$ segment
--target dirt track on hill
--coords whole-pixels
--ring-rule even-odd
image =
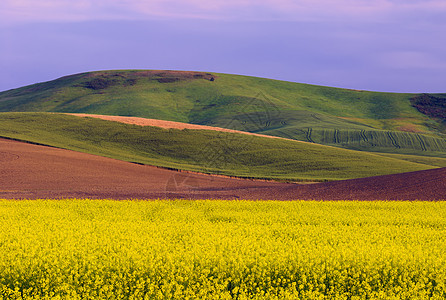
[[[314,184],[304,184],[280,183],[227,178],[208,175],[173,171],[155,167],[139,165],[77,152],[4,139],[0,139],[0,198],[11,199],[59,198],[74,197],[81,198],[141,199],[170,198],[213,199],[245,199],[308,200],[312,199],[319,200],[446,200],[446,168],[360,179]]]

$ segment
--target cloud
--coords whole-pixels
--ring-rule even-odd
[[[446,67],[446,61],[438,57],[435,57],[432,53],[428,53],[419,51],[390,51],[382,54],[378,54],[376,58],[376,62],[380,65],[386,66],[390,69],[413,70],[419,69],[438,70],[444,70]]]
[[[189,18],[239,20],[256,20],[269,21],[273,20],[296,21],[319,21],[351,19],[356,20],[374,20],[389,19],[389,16],[418,13],[419,14],[446,12],[446,1],[442,0],[215,0],[211,1],[207,0],[75,0],[1,0],[0,5],[0,21],[3,25],[27,22],[46,21],[58,21],[111,20],[121,19],[134,20],[141,20],[153,18]]]
[[[87,0],[78,0],[74,1],[66,0],[41,0],[37,1],[29,0],[2,0],[0,3],[0,25],[11,25],[36,22],[67,22],[74,21],[105,20],[130,19],[130,14],[123,11],[119,4],[119,1],[112,0],[108,1],[101,0],[97,1]]]
[[[206,18],[227,18],[222,12],[230,13],[230,8],[236,7],[236,3],[214,3],[215,7],[205,7],[199,3],[193,10],[187,2],[186,8],[168,9],[160,2],[138,2],[142,7],[136,7],[137,2],[108,0],[109,6],[98,0],[94,3],[85,1],[69,8],[63,5],[51,6],[51,1],[43,0],[24,16],[21,8],[15,8],[30,22],[38,17],[42,20],[94,20],[89,22],[35,23],[0,29],[0,38],[3,42],[0,48],[0,90],[12,88],[83,71],[106,69],[170,69],[210,71],[260,76],[306,83],[371,90],[415,92],[444,92],[444,73],[446,69],[444,34],[445,27],[422,22],[413,23],[412,19],[418,12],[404,12],[408,22],[389,23],[361,22],[237,22],[218,22],[198,20],[178,20],[173,17]],[[265,18],[292,15],[288,10],[297,12],[296,3],[284,0],[275,2],[280,8],[266,10],[269,1],[259,0],[263,6],[254,8]],[[344,9],[343,14],[347,15],[361,12],[364,19],[390,10],[388,2],[383,1],[381,7],[371,6],[364,2],[361,10]],[[99,17],[103,19],[129,18],[129,14],[134,18],[156,18],[161,19],[142,22],[111,22],[93,21]],[[237,17],[233,11],[230,17],[242,19],[243,14],[253,13],[254,7],[241,0]],[[299,1],[302,11],[318,10],[317,4],[322,5],[322,1],[315,0],[313,7],[310,2]],[[332,16],[327,10],[309,15],[312,19],[325,13],[334,18],[340,15]],[[436,22],[442,22],[443,18],[432,18]]]

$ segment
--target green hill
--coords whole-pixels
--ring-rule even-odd
[[[252,77],[212,73],[168,71],[135,71],[105,71],[79,74],[0,93],[0,111],[71,112],[144,117],[214,126],[272,135],[357,150],[438,157],[446,157],[446,115],[446,94],[429,95],[368,92],[310,85]]]
[[[430,164],[430,157],[416,163],[400,157],[386,157],[369,153],[307,143],[232,133],[227,133],[205,130],[190,130],[164,129],[156,127],[145,127],[89,118],[83,118],[69,115],[46,113],[0,113],[0,137],[4,137],[94,154],[132,162],[184,170],[244,177],[283,180],[321,181],[365,177],[427,169],[446,164],[446,160],[437,159]]]

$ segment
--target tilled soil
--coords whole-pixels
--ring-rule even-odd
[[[202,174],[175,171],[149,166],[139,165],[93,155],[4,139],[0,139],[0,199],[72,198],[148,199],[167,198],[206,199],[289,200],[446,200],[446,168],[392,175],[314,184],[281,183],[255,180],[238,179]]]

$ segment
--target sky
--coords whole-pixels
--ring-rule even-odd
[[[87,71],[121,69],[189,70],[238,74],[320,85],[376,91],[421,93],[446,92],[446,0],[176,0],[0,0],[0,91]]]

